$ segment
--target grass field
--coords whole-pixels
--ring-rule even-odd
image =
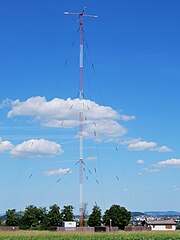
[[[9,240],[13,239],[18,240],[49,240],[55,240],[59,239],[64,240],[147,240],[174,240],[178,239],[180,240],[180,231],[168,232],[151,232],[153,231],[147,232],[126,232],[122,231],[114,233],[74,233],[70,232],[66,233],[59,232],[37,231],[28,231],[6,232],[2,231],[1,233],[0,231],[0,240]]]

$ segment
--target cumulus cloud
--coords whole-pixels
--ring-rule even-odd
[[[10,151],[13,147],[13,144],[11,142],[7,141],[3,141],[1,137],[0,140],[0,153],[2,153],[6,151]]]
[[[128,116],[123,114],[119,114],[118,112],[114,110],[110,107],[105,106],[101,106],[92,101],[83,99],[83,100],[77,99],[79,98],[75,99],[68,98],[67,100],[56,98],[50,101],[47,101],[45,97],[35,96],[37,97],[32,97],[28,99],[24,102],[20,102],[19,100],[15,100],[12,105],[12,109],[8,114],[9,117],[20,116],[39,116],[41,117],[45,115],[47,117],[51,116],[49,117],[56,119],[74,119],[74,115],[78,115],[75,113],[79,113],[81,109],[82,110],[86,113],[87,114],[85,114],[88,119],[103,119],[101,118],[108,119],[114,119],[126,121],[133,120],[136,118],[133,116]],[[75,117],[78,118],[78,116]]]
[[[140,151],[148,149],[151,149],[157,146],[158,145],[154,142],[140,141],[138,142],[132,143],[128,145],[128,149],[131,151]]]
[[[130,116],[122,114],[120,114],[120,120],[127,121],[135,120],[136,118],[134,115]]]
[[[86,125],[84,129],[84,136],[88,138],[92,138],[96,137],[98,138],[100,137],[104,139],[108,138],[117,138],[122,136],[126,134],[127,132],[127,130],[117,122],[116,121],[103,119],[104,120],[100,120],[95,124],[95,126],[93,122]]]
[[[155,173],[156,173],[161,171],[158,169],[148,169],[144,172]]]
[[[58,155],[63,153],[63,151],[60,144],[58,144],[55,142],[50,141],[43,139],[38,140],[36,139],[30,139],[32,140],[25,141],[22,143],[14,147],[11,151],[11,155],[15,157],[39,157],[48,156],[50,157]]]
[[[124,145],[128,145],[136,143],[142,140],[140,139],[142,138],[137,138],[135,139],[131,139],[124,141],[120,142],[120,144]]]
[[[13,103],[13,101],[7,98],[8,99],[4,99],[4,100],[0,102],[0,109],[6,108],[7,107],[11,107]]]
[[[146,150],[160,152],[170,152],[173,150],[166,146],[157,147],[157,143],[156,142],[152,142],[144,141],[140,138],[135,138],[137,139],[132,139],[120,142],[121,145],[128,145],[128,150],[133,151],[141,151]]]
[[[154,166],[161,167],[177,168],[180,168],[180,159],[179,159],[174,158],[170,159],[163,161],[158,162],[154,164]]]
[[[92,161],[97,160],[97,156],[90,156],[85,159],[88,161]]]
[[[176,186],[172,186],[172,190],[175,191],[180,191],[180,188]]]
[[[161,171],[159,169],[155,169],[143,168],[141,172],[138,173],[138,175],[143,175],[143,173],[157,173]]]
[[[172,148],[171,150],[170,148],[166,146],[162,146],[160,147],[156,147],[158,148],[151,149],[151,151],[162,152],[172,152]]]
[[[69,174],[67,173],[72,173],[72,170],[70,168],[66,168],[64,169],[60,168],[60,169],[53,170],[49,170],[44,172],[44,175],[49,176],[60,175]]]
[[[23,102],[19,100],[14,101],[12,105],[12,109],[8,113],[8,117],[12,118],[16,116],[26,116],[36,120],[40,122],[43,126],[57,128],[74,128],[78,127],[79,123],[79,112],[82,111],[84,119],[84,136],[91,138],[95,135],[100,135],[97,137],[112,137],[114,138],[122,136],[128,132],[124,127],[120,125],[118,121],[127,121],[134,120],[136,116],[130,116],[123,114],[118,113],[118,112],[110,107],[106,106],[101,106],[93,101],[87,100],[73,99],[69,98],[65,100],[57,98],[52,99],[51,101],[47,101],[45,97],[36,96],[38,97],[32,97]]]
[[[140,159],[135,162],[138,164],[144,164],[144,160]]]

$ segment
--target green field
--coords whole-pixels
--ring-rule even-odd
[[[0,240],[9,240],[13,239],[18,240],[25,240],[23,239],[30,240],[43,240],[47,239],[54,240],[60,239],[63,240],[147,240],[145,239],[152,240],[171,240],[178,239],[180,240],[180,231],[168,232],[151,232],[153,231],[147,232],[127,232],[121,231],[117,233],[69,233],[56,232],[40,231],[28,231],[6,232],[2,231],[1,233],[0,231]]]

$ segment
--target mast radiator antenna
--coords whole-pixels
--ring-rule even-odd
[[[79,213],[80,217],[79,222],[80,227],[83,227],[83,183],[83,124],[83,108],[79,113]],[[94,18],[99,17],[95,15],[85,14],[86,7],[84,7],[82,11],[83,12],[64,12],[64,14],[69,15],[78,15],[79,23],[80,43],[80,48],[79,46],[80,51],[79,56],[79,97],[80,100],[83,100],[84,95],[83,92],[83,55],[84,57],[83,50],[83,37],[84,39],[83,32],[83,17],[92,17]]]

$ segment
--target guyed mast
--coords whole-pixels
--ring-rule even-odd
[[[84,118],[83,113],[83,109],[81,109],[79,113],[79,213],[80,217],[79,222],[80,227],[83,227],[83,183],[83,123],[84,125],[83,120]],[[79,99],[82,100],[83,100],[84,96],[83,91],[83,55],[84,57],[83,50],[83,42],[84,37],[83,26],[83,17],[96,17],[98,16],[86,14],[84,13],[86,8],[85,6],[82,11],[83,12],[64,12],[65,14],[70,15],[78,15],[79,17],[79,28],[80,40],[80,44],[79,51],[80,49],[79,62]]]

